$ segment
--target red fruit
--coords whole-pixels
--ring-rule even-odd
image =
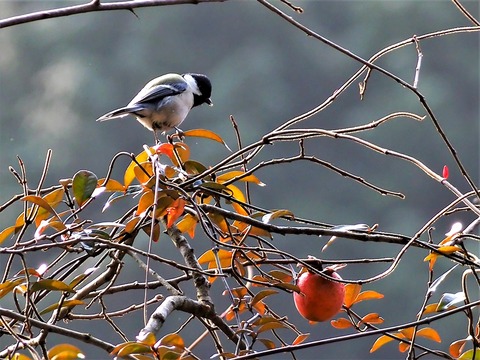
[[[316,274],[306,271],[300,275],[297,284],[301,291],[301,293],[294,292],[293,295],[296,308],[301,315],[308,320],[318,322],[327,321],[339,312],[343,303],[345,295],[345,287],[343,283],[336,282],[328,280]],[[337,279],[343,279],[333,270],[328,268],[324,270],[325,274]]]

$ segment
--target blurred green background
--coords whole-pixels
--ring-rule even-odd
[[[228,116],[233,115],[238,123],[244,144],[250,144],[287,120],[320,104],[359,68],[360,64],[302,33],[255,1],[245,1],[135,9],[136,16],[127,11],[98,12],[42,21],[0,29],[0,204],[22,191],[8,170],[9,164],[18,169],[16,155],[25,161],[31,188],[35,187],[40,175],[47,149],[53,149],[53,159],[45,185],[52,185],[84,168],[103,178],[113,155],[120,151],[140,153],[143,144],[153,142],[153,135],[131,118],[103,123],[94,122],[100,115],[126,104],[149,79],[168,72],[198,72],[207,74],[213,82],[213,109],[205,106],[194,109],[182,125],[182,129],[205,128],[216,132],[234,149],[237,141]],[[253,202],[265,208],[288,208],[298,216],[333,224],[379,223],[379,230],[412,235],[454,198],[443,186],[433,181],[411,164],[373,152],[344,140],[318,139],[305,142],[307,152],[366,179],[379,186],[406,194],[406,200],[383,196],[321,167],[304,162],[261,169],[257,175],[268,187],[252,189]],[[366,59],[384,47],[414,36],[449,28],[470,25],[450,1],[297,1],[293,2],[304,9],[304,14],[296,14],[278,1],[272,3],[319,34]],[[479,181],[479,34],[473,32],[437,38],[421,42],[423,57],[419,86],[472,178]],[[297,126],[332,129],[365,124],[396,111],[408,111],[426,115],[416,97],[393,81],[375,72],[370,79],[365,99],[360,101],[356,83],[327,109]],[[401,117],[360,136],[381,146],[416,157],[439,174],[444,164],[450,166],[450,181],[463,192],[469,189],[429,119],[421,122]],[[364,287],[383,292],[385,299],[360,306],[359,311],[380,313],[389,325],[413,320],[423,301],[427,278],[426,252],[413,249],[407,253],[394,275]],[[340,239],[324,253],[320,251],[327,238],[275,237],[275,245],[300,257],[311,255],[331,259],[395,256],[400,247]],[[391,343],[372,355],[368,352],[375,338],[364,338],[347,344],[337,344],[298,352],[298,358],[363,358],[404,358]],[[287,293],[271,298],[272,307],[285,314],[313,339],[322,339],[348,333],[332,329],[329,324],[310,325],[293,311],[293,302]],[[409,82],[413,80],[418,55],[412,45],[383,57],[377,64]],[[80,3],[72,1],[1,1],[0,9],[1,18]],[[187,139],[195,158],[208,166],[229,155],[228,151],[216,143]],[[440,349],[447,351],[449,342],[466,336],[464,318],[459,314],[454,318],[433,324],[443,338]],[[267,147],[256,161],[297,155],[298,145],[286,143]],[[345,279],[360,279],[384,271],[385,265],[348,266],[341,274]],[[439,242],[455,220],[467,224],[474,219],[469,214],[461,213],[444,219],[435,226],[434,241]],[[0,229],[10,225],[22,210],[21,205],[0,213]],[[459,271],[439,292],[460,292]],[[177,256],[172,246],[165,241],[160,249],[162,256]],[[94,348],[82,346],[88,358],[106,357]],[[479,2],[463,1],[472,14],[479,16]],[[193,244],[198,255],[211,246],[196,239]],[[452,265],[441,260],[436,268],[437,277]],[[106,326],[107,340],[116,343],[122,341]],[[172,316],[162,333],[175,329],[176,316]],[[139,314],[138,324],[131,324],[130,337],[135,335],[142,321]],[[205,359],[212,354],[208,344],[200,352]],[[118,208],[99,216],[112,220]],[[34,267],[47,260],[33,257],[30,262]],[[212,289],[218,296],[223,291],[218,281]],[[118,165],[114,177],[121,180],[122,166]],[[89,322],[80,325],[79,331],[89,331]]]

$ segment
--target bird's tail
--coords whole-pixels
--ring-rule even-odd
[[[113,119],[125,117],[131,113],[131,109],[126,107],[122,108],[120,108],[107,113],[100,117],[95,121],[97,121],[102,122],[100,121],[105,121]]]
[[[96,121],[105,121],[113,119],[122,118],[128,115],[137,115],[137,112],[141,112],[141,111],[145,110],[145,107],[140,104],[133,105],[129,106],[128,106],[114,110],[98,118]]]

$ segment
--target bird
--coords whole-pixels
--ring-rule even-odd
[[[100,122],[125,117],[132,114],[146,128],[154,132],[155,141],[156,145],[159,141],[157,133],[164,133],[175,128],[181,134],[181,130],[178,128],[184,120],[192,108],[204,104],[213,105],[211,99],[212,87],[211,82],[206,75],[193,73],[178,74],[170,73],[158,77],[148,82],[126,106],[109,112],[95,120]]]

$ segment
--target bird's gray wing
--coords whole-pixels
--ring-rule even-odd
[[[187,83],[178,81],[178,82],[172,83],[168,85],[158,85],[153,87],[144,93],[143,92],[139,94],[132,100],[131,104],[138,104],[156,102],[162,101],[161,100],[166,97],[169,96],[177,95],[183,92],[187,89]]]

